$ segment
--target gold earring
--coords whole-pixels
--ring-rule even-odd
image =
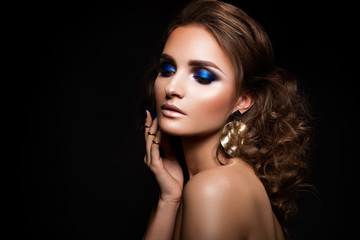
[[[225,125],[222,132],[220,140],[220,142],[225,151],[229,156],[234,157],[235,157],[237,152],[238,146],[242,145],[244,142],[244,134],[246,130],[247,126],[242,122],[239,120],[233,120]]]

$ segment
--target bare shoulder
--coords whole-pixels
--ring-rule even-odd
[[[185,194],[196,195],[200,197],[202,196],[226,198],[228,196],[232,198],[236,198],[237,201],[241,200],[244,201],[253,197],[259,197],[259,194],[266,193],[260,181],[256,176],[251,167],[243,163],[234,163],[228,165],[215,167],[201,172],[192,177],[185,187]]]
[[[254,229],[267,227],[260,223],[265,218],[272,222],[273,216],[270,203],[263,185],[249,166],[240,163],[235,163],[227,165],[216,167],[200,172],[191,178],[185,187],[183,196],[184,206],[184,216],[183,234],[191,233],[196,234],[191,229],[196,229],[197,234],[202,234],[199,239],[213,239],[212,237],[217,236],[224,239],[232,239],[247,238],[253,234]]]

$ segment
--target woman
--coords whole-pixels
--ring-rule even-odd
[[[144,161],[154,174],[160,188],[158,205],[151,217],[144,239],[282,239],[287,235],[283,223],[295,208],[296,192],[305,184],[301,183],[307,174],[306,152],[310,129],[307,125],[308,114],[297,90],[295,79],[285,71],[274,65],[272,46],[266,34],[259,24],[241,10],[231,5],[218,1],[192,1],[178,16],[170,26],[164,48],[159,60],[156,74],[150,79],[145,124],[146,153]],[[181,163],[184,158],[188,181],[184,178]]]

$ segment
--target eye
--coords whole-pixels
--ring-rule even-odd
[[[161,63],[159,68],[159,72],[161,76],[165,77],[169,77],[173,75],[176,71],[175,67],[172,64],[165,62],[163,63]]]
[[[209,84],[218,79],[218,77],[210,71],[206,69],[203,68],[201,69],[196,70],[193,76],[200,84]]]

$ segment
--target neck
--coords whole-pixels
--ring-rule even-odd
[[[187,137],[181,137],[182,144],[187,167],[189,174],[190,178],[196,174],[202,171],[219,165],[217,160],[216,153],[217,147],[219,143],[219,133],[214,134],[205,136]]]

